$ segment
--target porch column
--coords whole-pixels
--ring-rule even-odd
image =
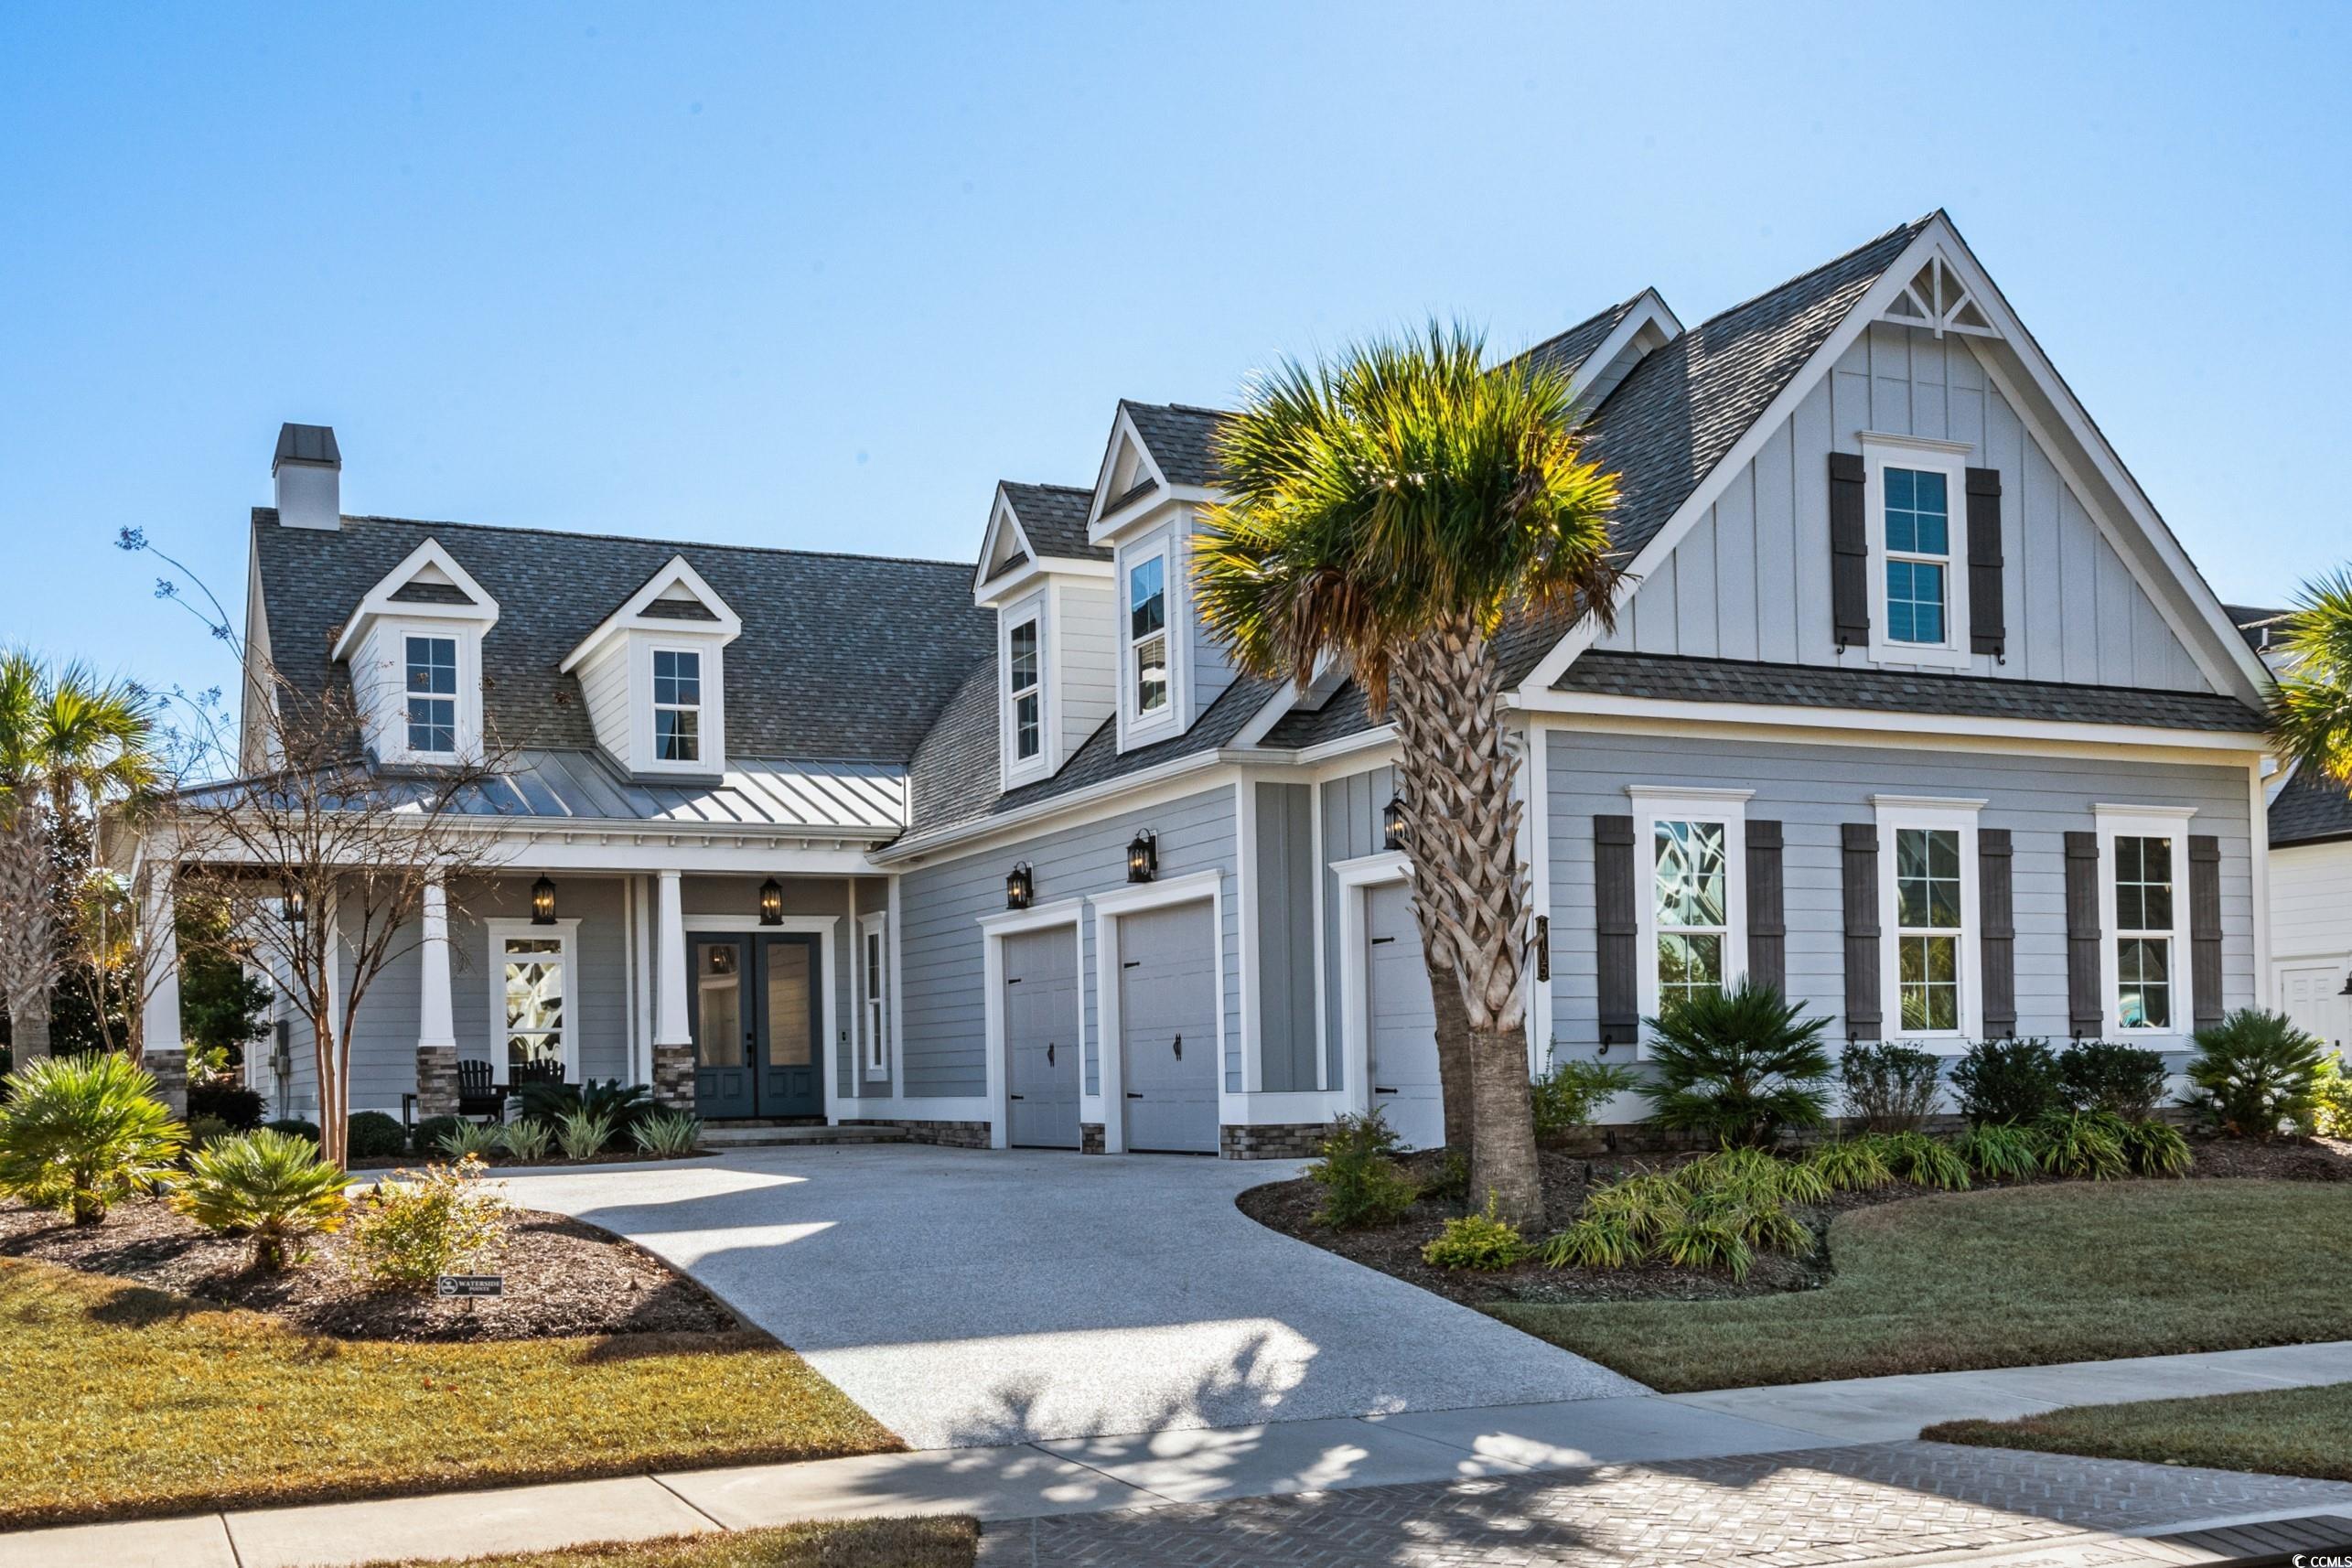
[[[655,1026],[652,1047],[654,1100],[671,1109],[692,1110],[694,1098],[694,1060],[688,1006],[689,965],[682,905],[682,873],[672,870],[658,872],[656,949],[657,987]]]
[[[454,1033],[446,886],[438,877],[425,883],[423,892],[421,916],[419,1031],[416,1047],[417,1111],[420,1117],[456,1114],[458,1107],[457,1047]]]
[[[180,989],[176,936],[176,897],[171,867],[155,869],[142,912],[140,932],[146,989],[141,1032],[143,1065],[156,1079],[162,1097],[175,1117],[186,1118],[188,1104],[188,1069],[180,1017]]]

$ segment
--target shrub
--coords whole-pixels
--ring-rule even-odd
[[[2331,1056],[2324,1061],[2315,1083],[2311,1130],[2319,1136],[2334,1138],[2352,1138],[2352,1076],[2344,1073],[2339,1057]]]
[[[1640,1081],[1640,1074],[1631,1067],[1578,1058],[1559,1062],[1533,1082],[1530,1089],[1535,1131],[1540,1139],[1560,1137],[1592,1125],[1597,1110],[1614,1095],[1632,1090]]]
[[[603,1151],[614,1133],[613,1122],[608,1116],[582,1108],[576,1108],[563,1114],[556,1123],[556,1143],[565,1158],[576,1161],[589,1160]]]
[[[1809,1153],[1808,1161],[1832,1189],[1850,1191],[1873,1190],[1891,1184],[1897,1178],[1886,1162],[1879,1138],[1869,1134],[1821,1144]]]
[[[1950,1074],[1960,1112],[1971,1124],[2002,1123],[2031,1124],[2060,1106],[2064,1099],[2057,1059],[2046,1040],[2035,1038],[1981,1042],[1971,1046]]]
[[[2167,1073],[2160,1052],[2117,1043],[2093,1041],[2071,1045],[2058,1056],[2059,1084],[2067,1105],[2077,1111],[2105,1111],[2129,1122],[2149,1120],[2164,1099]]]
[[[514,1118],[537,1120],[553,1127],[559,1125],[565,1113],[577,1111],[605,1117],[611,1133],[628,1133],[638,1120],[659,1110],[648,1085],[623,1086],[617,1078],[601,1081],[590,1079],[578,1084],[527,1084],[517,1091],[511,1112]]]
[[[2135,1174],[2155,1176],[2178,1176],[2186,1174],[2194,1162],[2187,1142],[2177,1130],[2160,1121],[2147,1119],[2124,1122],[2119,1136],[2127,1163]]]
[[[2187,1101],[2204,1122],[2232,1136],[2269,1140],[2285,1127],[2309,1123],[2316,1110],[2325,1050],[2320,1041],[2299,1027],[2284,1015],[2250,1007],[2229,1015],[2221,1023],[2196,1033],[2197,1052],[2186,1070],[2194,1089]]]
[[[1548,1267],[1621,1268],[1642,1262],[1647,1250],[1634,1240],[1623,1216],[1586,1214],[1548,1240],[1539,1251],[1540,1260]]]
[[[1779,1160],[1763,1150],[1730,1149],[1689,1163],[1671,1175],[1642,1174],[1590,1193],[1577,1219],[1545,1242],[1539,1254],[1548,1266],[1623,1267],[1652,1258],[1687,1267],[1727,1269],[1738,1279],[1747,1273],[1757,1251],[1805,1251],[1812,1243],[1811,1232],[1784,1208],[1784,1202],[1817,1202],[1830,1192],[1825,1176],[1814,1166]]]
[[[1831,1061],[1819,1038],[1828,1020],[1801,1017],[1801,1004],[1788,1002],[1770,984],[1744,980],[1735,990],[1696,993],[1649,1020],[1657,1077],[1640,1090],[1652,1102],[1652,1123],[1664,1129],[1701,1132],[1724,1144],[1765,1146],[1773,1143],[1783,1126],[1814,1127],[1825,1121]]]
[[[437,1152],[453,1160],[480,1159],[499,1150],[502,1140],[502,1128],[495,1123],[480,1123],[456,1118],[455,1124],[446,1131],[437,1141]]]
[[[524,1163],[537,1163],[544,1160],[553,1143],[553,1135],[546,1123],[524,1118],[496,1129],[498,1147],[510,1157]]]
[[[1435,1172],[1421,1183],[1421,1197],[1436,1199],[1467,1198],[1469,1170],[1467,1155],[1461,1151],[1449,1149],[1441,1152]]]
[[[188,1133],[185,1150],[192,1151],[203,1148],[238,1133],[226,1122],[217,1116],[204,1114],[191,1116],[188,1123]]]
[[[1491,1193],[1486,1209],[1448,1219],[1440,1235],[1423,1248],[1423,1261],[1432,1266],[1451,1270],[1495,1270],[1510,1267],[1528,1257],[1531,1250],[1516,1228],[1497,1215],[1497,1198]]]
[[[1917,1130],[1932,1109],[1939,1090],[1939,1059],[1927,1052],[1897,1044],[1849,1043],[1842,1056],[1841,1069],[1846,1114],[1870,1133],[1890,1133]]]
[[[1588,1194],[1580,1218],[1606,1219],[1617,1223],[1639,1256],[1645,1256],[1670,1227],[1680,1220],[1689,1205],[1690,1192],[1669,1176],[1646,1174],[1608,1185]]]
[[[2130,1174],[2122,1140],[2124,1123],[2106,1112],[2057,1111],[2047,1113],[2035,1127],[2041,1140],[2043,1169],[2052,1175],[2101,1181],[2121,1178]]]
[[[681,1111],[657,1112],[639,1119],[631,1133],[640,1152],[658,1158],[678,1158],[695,1153],[703,1130],[703,1122],[692,1113]]]
[[[266,1123],[267,1129],[292,1136],[306,1138],[317,1144],[320,1138],[319,1129],[315,1122],[296,1118],[279,1118]]]
[[[347,1150],[349,1157],[355,1159],[397,1157],[406,1152],[409,1134],[398,1119],[381,1112],[366,1111],[351,1114],[347,1127]]]
[[[297,1260],[301,1242],[311,1234],[339,1229],[348,1210],[345,1173],[320,1161],[316,1142],[264,1129],[224,1139],[198,1152],[171,1203],[177,1209],[214,1231],[252,1236],[255,1267],[274,1272]]]
[[[264,1107],[263,1095],[233,1080],[217,1079],[191,1080],[188,1089],[188,1111],[191,1126],[199,1117],[214,1116],[237,1132],[252,1131],[261,1126]]]
[[[1820,1202],[1829,1197],[1831,1186],[1815,1165],[1782,1159],[1765,1150],[1733,1148],[1713,1152],[1686,1164],[1672,1175],[1676,1184],[1692,1195],[1720,1194],[1772,1204]]]
[[[467,1123],[465,1119],[453,1115],[436,1115],[421,1119],[412,1130],[412,1149],[418,1154],[439,1153],[443,1141],[450,1131]]]
[[[1398,1137],[1377,1108],[1361,1116],[1341,1116],[1319,1148],[1320,1157],[1305,1173],[1324,1189],[1323,1202],[1316,1216],[1316,1223],[1342,1230],[1388,1224],[1402,1217],[1419,1197],[1417,1187],[1394,1159]]]
[[[36,1059],[6,1078],[7,1103],[0,1112],[0,1187],[36,1207],[70,1214],[76,1226],[99,1223],[112,1203],[162,1184],[184,1145],[187,1134],[156,1095],[156,1079],[118,1054],[103,1052]]]
[[[1735,1280],[1743,1279],[1753,1265],[1754,1254],[1735,1217],[1727,1213],[1704,1213],[1688,1210],[1661,1235],[1657,1250],[1661,1260],[1684,1268],[1725,1268]]]
[[[429,1288],[439,1275],[455,1273],[486,1255],[498,1241],[507,1205],[478,1186],[484,1168],[478,1159],[468,1156],[453,1165],[430,1166],[421,1172],[403,1171],[377,1186],[358,1206],[351,1228],[350,1248],[355,1272],[376,1285],[419,1290]]]
[[[1898,1179],[1944,1190],[1964,1190],[1971,1185],[1968,1162],[1949,1145],[1917,1131],[1885,1134],[1878,1139],[1885,1165]]]
[[[2042,1141],[2033,1128],[2003,1122],[1989,1122],[1969,1127],[1955,1142],[1954,1151],[1980,1178],[2000,1181],[2025,1180],[2041,1172]]]

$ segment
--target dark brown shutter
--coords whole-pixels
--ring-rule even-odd
[[[2217,836],[2191,835],[2188,840],[2194,1027],[2202,1029],[2220,1023],[2223,1017],[2222,927],[2220,887],[2220,852]]]
[[[1988,1039],[2008,1039],[2015,1035],[2017,1014],[2015,996],[2013,854],[2011,834],[2008,829],[1980,828],[1978,834],[1981,972],[1982,1031]]]
[[[2005,614],[2003,576],[2003,562],[2001,514],[2001,476],[1998,470],[1971,467],[1966,470],[1968,560],[1971,650],[1977,654],[2005,655]]]
[[[1633,1044],[1639,1038],[1639,991],[1637,963],[1637,889],[1632,817],[1597,815],[1594,818],[1598,1019],[1600,1043],[1606,1045]]]
[[[1745,854],[1747,932],[1746,973],[1750,979],[1786,992],[1786,934],[1783,884],[1783,830],[1779,821],[1750,821],[1745,823]]]
[[[2101,994],[2101,937],[2100,905],[2100,860],[2098,838],[2094,832],[2079,831],[2064,834],[2069,1023],[2074,1037],[2097,1039],[2104,1033],[2105,1008]]]
[[[1832,451],[1828,456],[1832,605],[1836,646],[1869,646],[1869,551],[1864,503],[1865,467],[1861,456]]]
[[[1849,1040],[1881,1038],[1880,953],[1878,837],[1874,823],[1847,823],[1842,825],[1842,873],[1844,908],[1845,1012]]]

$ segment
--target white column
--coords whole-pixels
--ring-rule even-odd
[[[682,873],[664,870],[658,874],[657,943],[658,989],[654,1041],[655,1046],[691,1046],[692,1038],[687,1006],[688,964],[682,904]]]
[[[176,900],[171,870],[166,867],[156,869],[142,914],[140,939],[145,958],[145,975],[146,985],[142,1037],[144,1052],[183,1052],[180,1015],[180,991],[175,926]]]
[[[418,1048],[443,1047],[455,1050],[447,910],[445,885],[436,878],[424,886],[421,917],[422,937]]]

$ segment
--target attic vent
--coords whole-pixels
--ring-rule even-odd
[[[1883,313],[1885,319],[1928,328],[1939,337],[1948,332],[1990,337],[1999,336],[1957,274],[1938,256],[1933,256]]]

